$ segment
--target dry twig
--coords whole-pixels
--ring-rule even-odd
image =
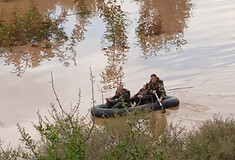
[[[69,116],[64,110],[61,104],[57,94],[55,90],[54,83],[52,70],[51,73],[51,82],[53,91],[56,98],[56,102],[57,101],[60,108],[62,112],[62,114],[66,114],[64,115]]]

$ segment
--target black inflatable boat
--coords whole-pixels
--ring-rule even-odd
[[[106,117],[111,117],[117,115],[122,115],[127,112],[131,112],[135,110],[142,111],[150,110],[153,111],[160,110],[162,109],[158,102],[154,102],[156,103],[149,103],[141,105],[135,107],[121,108],[109,108],[111,109],[106,108],[106,104],[97,105],[91,108],[91,112],[92,116],[97,117],[105,118]],[[175,107],[179,105],[179,99],[173,96],[166,96],[164,100],[162,102],[163,107],[166,109],[166,108]]]

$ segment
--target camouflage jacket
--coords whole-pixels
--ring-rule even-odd
[[[149,94],[153,94],[153,90],[156,90],[157,94],[160,99],[165,99],[163,98],[167,95],[166,94],[164,87],[163,81],[159,79],[156,83],[154,83],[150,80],[148,87],[148,92]]]
[[[129,103],[130,101],[130,91],[126,89],[122,89],[124,90],[120,93],[115,93],[115,95],[111,98],[109,98],[113,101],[119,102],[123,101]]]

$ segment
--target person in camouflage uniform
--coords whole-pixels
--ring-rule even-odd
[[[109,108],[120,108],[129,107],[130,105],[130,91],[127,89],[123,88],[123,86],[118,84],[117,89],[114,96],[110,98],[106,98],[107,104],[106,102],[106,107]]]
[[[155,95],[155,93],[157,94],[159,98],[159,102],[160,102],[165,98],[166,94],[164,87],[163,81],[159,79],[160,78],[155,75],[157,74],[152,74],[151,77],[151,79],[148,86],[148,94],[152,95],[153,99],[153,101],[156,101],[157,99]]]

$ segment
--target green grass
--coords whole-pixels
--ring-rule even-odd
[[[206,121],[200,126],[198,131],[195,131],[191,133],[188,137],[188,143],[186,144],[185,153],[186,158],[193,159],[191,160],[202,159],[224,160],[230,160],[235,159],[235,120],[230,118],[222,119],[222,117],[215,116],[213,120],[214,121],[208,120]]]
[[[2,149],[0,152],[0,159],[29,159],[52,160],[56,159],[60,160],[79,159],[94,159],[117,160],[121,159],[130,160],[147,160],[151,159],[156,160],[227,160],[235,159],[235,121],[231,118],[224,119],[219,116],[215,116],[214,119],[205,121],[197,128],[188,133],[185,128],[181,128],[178,126],[166,125],[166,117],[159,112],[137,113],[120,117],[105,119],[102,126],[93,125],[91,122],[87,123],[84,118],[80,117],[78,113],[78,107],[72,108],[70,112],[60,111],[59,112],[53,104],[50,111],[51,117],[42,118],[39,113],[39,123],[34,125],[41,138],[41,141],[36,141],[27,133],[23,127],[18,126],[23,144],[17,149],[10,149],[6,150]]]

